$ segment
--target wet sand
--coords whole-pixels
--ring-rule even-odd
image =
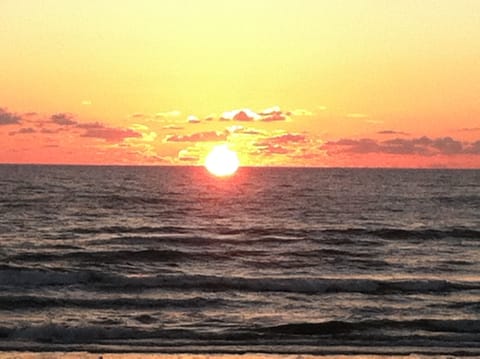
[[[68,352],[69,353],[55,352],[44,352],[40,353],[24,352],[0,352],[0,359],[263,359],[261,358],[270,359],[385,359],[389,358],[394,359],[403,359],[442,358],[446,359],[456,357],[451,355],[418,355],[414,354],[408,355],[317,355],[277,354],[183,354],[164,354],[142,353],[106,353]]]

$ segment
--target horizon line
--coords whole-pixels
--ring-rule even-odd
[[[242,165],[238,168],[260,168],[273,169],[277,168],[290,169],[360,169],[383,170],[474,170],[480,170],[480,167],[393,167],[371,166],[319,166],[283,165],[248,165],[242,166]],[[200,164],[99,164],[77,163],[27,163],[5,162],[0,162],[0,166],[45,166],[68,167],[154,167],[177,168],[181,167],[188,168],[204,168],[204,165]]]

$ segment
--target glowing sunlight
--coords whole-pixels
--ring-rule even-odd
[[[240,165],[239,160],[237,155],[235,151],[230,150],[227,145],[220,145],[214,147],[207,156],[205,160],[205,166],[209,172],[216,176],[229,176],[235,173]]]

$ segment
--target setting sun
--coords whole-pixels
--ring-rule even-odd
[[[217,176],[229,176],[235,173],[239,166],[239,160],[237,155],[235,151],[230,150],[227,145],[218,145],[220,146],[215,146],[207,156],[205,160],[205,166],[209,172]]]

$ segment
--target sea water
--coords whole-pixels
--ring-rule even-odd
[[[127,351],[235,353],[248,352],[290,353],[480,353],[480,170],[341,169],[289,168],[241,168],[233,177],[216,178],[200,167],[116,167],[0,165],[0,349],[43,351]]]

